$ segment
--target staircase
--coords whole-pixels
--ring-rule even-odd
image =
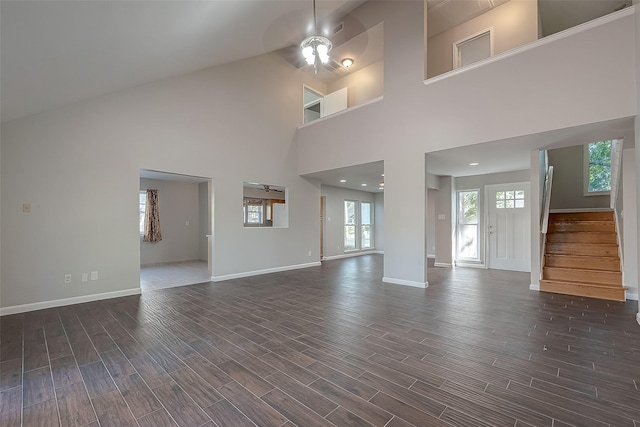
[[[618,249],[614,215],[613,211],[599,211],[593,212],[553,213],[549,214],[549,225],[546,239],[545,260],[540,288],[541,291],[620,301],[625,301],[625,289],[622,285],[622,276]]]

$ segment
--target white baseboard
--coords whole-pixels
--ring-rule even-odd
[[[626,291],[625,296],[626,294],[626,300],[629,300],[638,301],[639,299],[638,289],[631,289]]]
[[[373,253],[378,254],[384,255],[384,250],[375,250],[377,251],[373,251]]]
[[[0,308],[0,315],[6,315],[27,312],[44,309],[64,306],[101,300],[128,296],[141,294],[141,288],[133,288],[131,289],[87,295],[62,299],[26,304]]]
[[[640,311],[638,314],[637,312],[636,319],[638,324],[640,324]]]
[[[434,265],[436,267],[452,267],[452,264],[448,263],[435,262]]]
[[[273,268],[237,273],[219,276],[212,276],[210,281],[217,282],[234,279],[266,274],[285,271],[305,268],[317,266],[321,265],[320,261],[316,262],[294,265]]]
[[[486,265],[481,263],[466,262],[456,261],[455,263],[456,267],[474,268],[485,269],[486,269]]]
[[[387,277],[383,277],[382,281],[386,283],[396,284],[401,285],[422,288],[427,288],[428,286],[428,282],[408,281],[409,280],[391,278]]]
[[[539,284],[530,284],[529,289],[535,291],[540,291],[540,288]]]
[[[368,255],[377,253],[381,253],[380,252],[372,251],[358,251],[354,252],[351,252],[339,255],[331,256],[327,256],[323,257],[324,261],[347,258],[357,256]]]
[[[427,258],[435,259],[436,255],[435,257],[435,254],[427,254]]]

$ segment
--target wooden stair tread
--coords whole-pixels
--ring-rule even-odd
[[[618,271],[608,271],[581,269],[567,268],[549,267],[545,266],[543,270],[543,279],[555,281],[597,285],[618,287],[622,286],[622,273]]]
[[[590,283],[577,281],[565,280],[541,279],[541,283],[543,282],[561,284],[572,285],[576,285],[595,288],[618,289],[626,290],[628,287],[620,285],[613,285],[594,283]]]
[[[553,254],[545,254],[545,266],[551,267],[568,268],[576,268],[588,270],[611,271],[620,271],[620,263],[618,257],[605,257],[585,255]]]
[[[540,283],[540,291],[621,301],[625,300],[625,288],[622,283],[614,213],[611,209],[606,211],[576,212],[559,212],[550,214],[544,258],[545,262]]]

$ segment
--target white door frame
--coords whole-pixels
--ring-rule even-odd
[[[489,35],[490,47],[490,57],[494,57],[494,38],[493,33],[495,28],[492,26],[457,41],[453,42],[453,70],[461,67],[459,55],[459,46],[469,41],[487,34]]]
[[[489,229],[491,220],[489,212],[491,200],[490,193],[497,188],[503,188],[509,186],[513,186],[522,185],[526,186],[527,195],[526,198],[529,204],[532,203],[530,182],[526,181],[522,182],[494,184],[486,185],[484,193],[484,210],[485,220],[483,225],[484,237],[484,252],[485,256],[484,262],[487,269],[492,268],[491,263],[491,247],[490,249],[491,240],[489,234]],[[531,221],[531,215],[530,206],[525,205],[524,209],[529,216],[529,221]],[[530,230],[526,230],[526,235],[531,239],[530,234]],[[528,260],[529,264],[531,263],[531,256],[529,255]],[[529,248],[531,248],[531,241],[529,241]],[[529,265],[529,271],[531,270],[531,265]]]

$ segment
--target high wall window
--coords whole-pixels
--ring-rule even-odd
[[[344,200],[344,250],[353,250],[357,249],[356,243],[357,243],[356,237],[357,223],[358,220],[357,215],[357,202],[350,200]]]
[[[145,212],[146,208],[146,191],[140,191],[139,194],[139,232],[141,236],[144,235]]]
[[[478,190],[471,190],[469,191],[458,191],[457,196],[457,243],[456,251],[458,259],[479,260],[479,211]]]
[[[612,144],[611,140],[607,140],[586,144],[584,157],[585,163],[585,194],[590,195],[610,193],[611,188],[611,150]]]
[[[373,247],[372,230],[372,203],[368,202],[361,202],[361,249],[369,249]]]

